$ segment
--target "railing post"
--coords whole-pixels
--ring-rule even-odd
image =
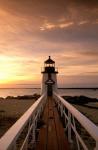
[[[34,120],[33,132],[33,143],[35,143],[35,122]]]
[[[85,142],[84,141],[84,140],[79,133],[76,127],[77,123],[77,121],[75,126],[75,120],[77,120],[81,126],[82,127],[84,128],[95,141],[96,142],[96,146],[92,148],[95,150],[98,150],[98,126],[97,126],[85,116],[80,112],[73,106],[59,95],[58,93],[54,92],[54,98],[55,96],[57,101],[58,107],[58,108],[60,111],[62,115],[62,109],[64,114],[64,117],[66,117],[65,121],[65,132],[67,128],[68,137],[68,141],[72,144],[73,147],[72,134],[72,130],[76,137],[77,146],[78,150],[81,149],[81,145],[82,146],[84,150],[88,150],[88,148]],[[65,105],[64,106],[67,110],[67,111],[63,110],[62,107],[61,105]],[[67,124],[66,122],[67,120],[68,122]],[[73,117],[75,118],[72,118]]]
[[[60,109],[61,113],[61,118],[63,115],[63,105],[61,103]]]
[[[71,114],[68,110],[68,140],[71,144],[72,143],[71,134]]]
[[[57,101],[58,108],[58,112],[59,110],[59,103]]]
[[[96,146],[94,150],[98,150],[98,141],[96,141]]]
[[[13,146],[9,149],[13,150],[16,150],[16,140],[13,144]]]
[[[65,116],[64,115],[64,120],[66,126],[67,120]]]

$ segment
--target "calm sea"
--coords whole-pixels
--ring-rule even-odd
[[[59,94],[62,96],[62,95],[71,96],[77,96],[82,95],[94,98],[98,98],[98,88],[97,90],[89,89],[58,89]],[[34,88],[30,89],[25,89],[27,88],[23,89],[0,89],[0,97],[4,97],[4,98],[8,96],[17,96],[30,95],[34,95],[32,94],[36,93],[40,94],[40,89],[32,89]]]

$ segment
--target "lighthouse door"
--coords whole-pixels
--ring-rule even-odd
[[[54,81],[52,79],[48,79],[46,82],[47,88],[47,94],[48,96],[52,96],[53,92],[53,87]]]
[[[47,87],[47,94],[48,96],[52,96],[53,93],[52,84],[48,84]]]

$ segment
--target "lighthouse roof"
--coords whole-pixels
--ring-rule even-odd
[[[52,60],[50,56],[49,57],[44,63],[49,64],[54,64],[56,62]]]

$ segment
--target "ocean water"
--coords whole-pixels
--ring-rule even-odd
[[[78,96],[82,95],[94,98],[98,98],[98,88],[97,90],[89,89],[58,89],[58,93],[62,96],[66,96],[64,95],[69,96]],[[39,89],[30,88],[29,90],[29,88],[25,89],[27,88],[23,89],[25,88],[17,89],[14,88],[14,89],[9,88],[11,89],[7,88],[9,89],[5,88],[7,89],[0,89],[0,97],[4,97],[4,98],[8,96],[18,96],[29,95],[33,95],[35,93],[41,94],[40,93],[41,90]]]
[[[81,95],[93,98],[98,98],[98,89],[94,90],[96,89],[61,89],[57,92],[62,96],[66,96],[64,95],[69,96],[80,96]]]

